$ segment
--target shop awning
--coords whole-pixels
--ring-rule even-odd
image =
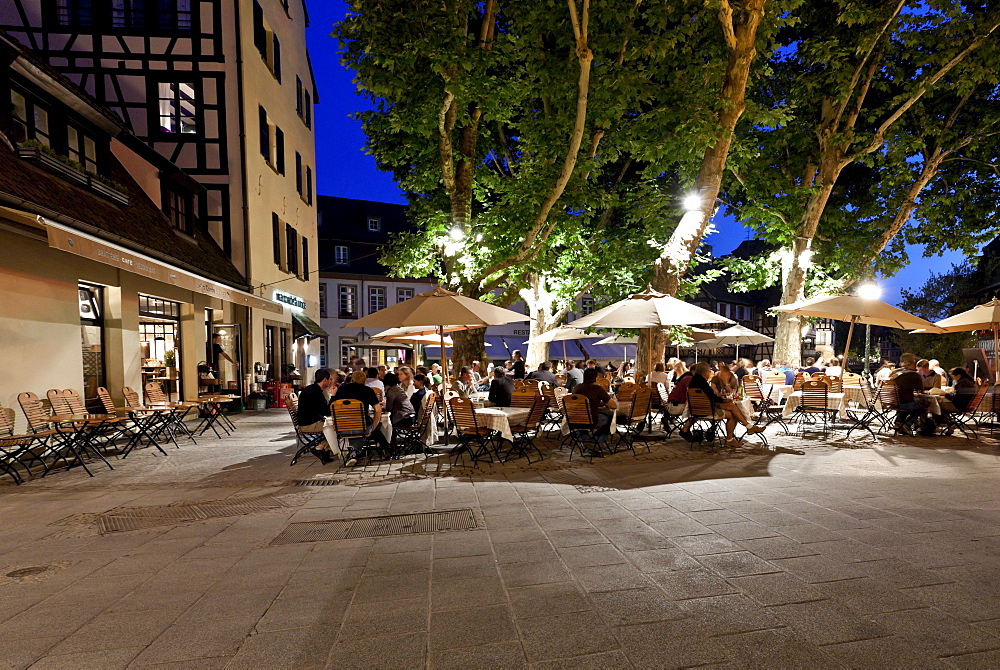
[[[292,311],[293,325],[293,333],[295,338],[304,337],[328,337],[329,334],[318,324],[309,317],[297,312]]]

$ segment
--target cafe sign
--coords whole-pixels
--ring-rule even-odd
[[[275,302],[278,302],[300,311],[306,309],[306,302],[298,296],[279,290],[275,290],[273,294],[273,298]]]

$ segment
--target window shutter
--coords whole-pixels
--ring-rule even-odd
[[[272,213],[272,235],[273,253],[274,261],[277,266],[281,267],[281,225],[279,217],[276,213]]]
[[[302,160],[300,152],[296,152],[295,156],[296,182],[296,187],[297,191],[301,196],[303,193],[303,187]]]
[[[270,136],[266,110],[262,107],[259,107],[259,125],[260,147],[260,151],[263,157],[269,162],[271,161],[270,150]]]
[[[262,6],[255,0],[253,8],[254,43],[260,54],[266,58],[267,48],[267,32],[264,23]]]
[[[281,56],[280,43],[277,35],[272,35],[273,51],[273,74],[280,84],[281,81]]]
[[[302,268],[302,278],[307,281],[309,277],[309,251],[308,238],[304,236],[302,238],[302,260],[301,264]]]
[[[276,126],[275,129],[275,153],[277,154],[275,158],[275,166],[279,174],[284,175],[285,173],[285,160],[284,139],[284,135],[282,130]]]

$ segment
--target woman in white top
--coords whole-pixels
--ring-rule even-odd
[[[838,358],[835,357],[830,360],[829,364],[824,371],[827,376],[842,377],[843,373],[843,369]]]
[[[661,362],[657,362],[654,366],[654,370],[649,374],[647,379],[652,384],[661,383],[668,384],[668,375],[665,371],[665,365]]]
[[[883,360],[882,366],[876,371],[875,376],[876,382],[881,383],[889,379],[892,375],[895,369],[895,364],[887,360]]]

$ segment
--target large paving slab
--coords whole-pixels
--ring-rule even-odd
[[[89,477],[81,470],[58,471],[18,486],[0,479],[0,668],[599,668],[720,666],[757,668],[996,667],[1000,655],[1000,523],[1000,451],[987,429],[978,441],[961,438],[844,439],[842,429],[829,435],[767,432],[772,447],[707,454],[654,433],[649,448],[592,460],[558,451],[555,438],[541,441],[545,461],[453,466],[446,457],[415,457],[339,471],[309,456],[289,468],[293,439],[285,411],[237,415],[235,435],[171,448],[166,456],[142,449]],[[272,544],[293,523],[323,529],[341,519],[472,509],[472,529]],[[100,533],[98,519],[108,513],[133,519],[136,529]],[[302,479],[331,485],[300,486]]]

